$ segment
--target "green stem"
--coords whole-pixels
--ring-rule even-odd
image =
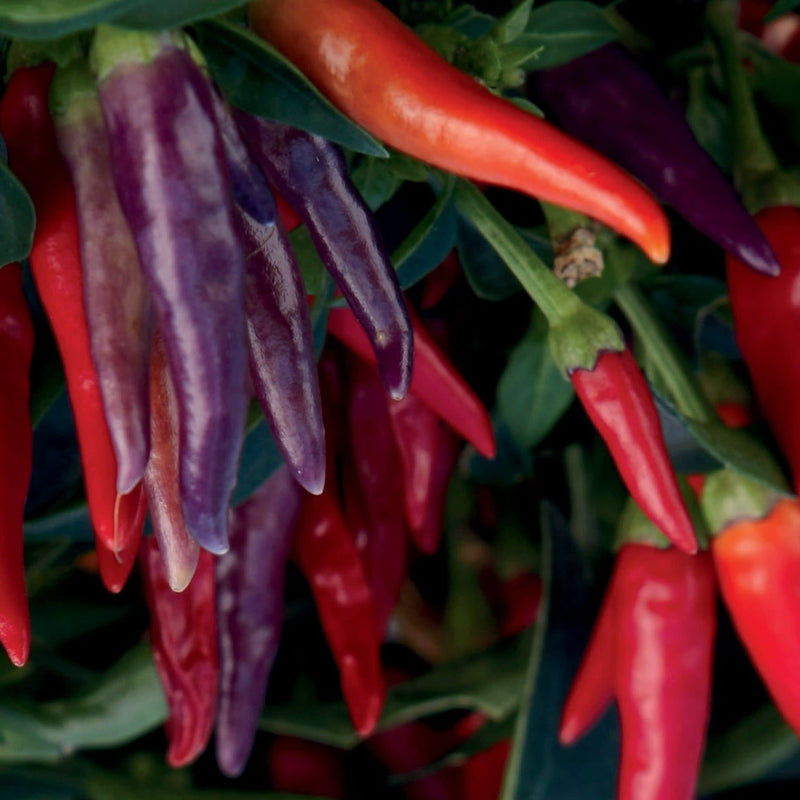
[[[704,395],[698,383],[672,338],[642,293],[633,284],[629,283],[620,287],[614,294],[614,299],[642,341],[648,356],[652,361],[673,399],[679,412],[685,416],[703,422],[710,422],[716,420],[716,415],[711,404]]]
[[[476,187],[468,181],[459,180],[454,193],[457,208],[481,233],[490,243],[522,285],[525,290],[546,316],[551,326],[565,321],[580,307],[581,302],[553,273],[528,245],[512,225],[508,223]]]

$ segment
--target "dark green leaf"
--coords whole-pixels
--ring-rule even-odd
[[[298,226],[289,234],[290,242],[300,269],[305,289],[308,294],[316,296],[320,293],[326,273],[324,266],[318,255],[307,228],[303,226]]]
[[[24,259],[29,253],[33,234],[34,220],[34,212],[32,202],[20,183],[4,163],[0,160],[0,266]]]
[[[221,20],[210,20],[196,25],[198,42],[206,58],[214,80],[232,104],[248,113],[265,117],[306,130],[357,151],[383,157],[388,153],[373,137],[337,111],[293,65],[273,48],[245,29]]]
[[[534,325],[513,350],[499,383],[497,393],[498,410],[513,437],[524,447],[531,448],[540,442],[571,404],[574,394],[571,384],[563,376],[551,358],[547,344],[547,325]]]
[[[506,44],[516,39],[526,28],[530,19],[533,4],[533,0],[523,0],[510,11],[500,19],[494,27],[492,33],[493,37],[501,44]]]
[[[35,0],[4,0],[0,6],[0,33],[19,39],[55,39],[74,31],[86,29],[102,22],[107,22],[123,12],[136,8],[143,0]]]
[[[707,744],[698,786],[700,793],[704,795],[728,790],[754,782],[779,765],[800,752],[800,741],[773,706],[769,705],[749,716],[722,734],[711,738]]]
[[[764,21],[770,21],[800,6],[800,0],[777,0],[774,5],[764,17]]]
[[[526,32],[515,39],[513,46],[517,48],[527,48],[532,55],[529,60],[518,62],[520,66],[529,69],[546,69],[572,60],[618,38],[617,30],[609,21],[601,8],[591,3],[580,0],[564,0],[535,8],[529,18]]]
[[[697,67],[689,72],[688,81],[689,91],[686,109],[686,119],[698,141],[724,173],[729,174],[732,164],[732,143],[730,133],[730,110],[728,106],[709,92],[705,69]]]
[[[62,538],[70,539],[76,541],[93,542],[93,531],[85,504],[81,503],[74,506],[58,510],[40,517],[36,517],[26,520],[24,526],[25,539],[29,541],[38,540],[48,540]]]
[[[162,0],[139,0],[135,7],[114,17],[114,23],[126,27],[155,30],[179,27],[202,19],[221,14],[242,5],[241,0],[171,0],[167,3]]]
[[[487,14],[480,12],[472,5],[466,3],[457,6],[444,20],[444,24],[458,31],[471,39],[477,39],[488,34],[496,22],[495,18]]]
[[[439,265],[455,244],[457,227],[457,216],[452,200],[453,182],[448,182],[444,191],[440,193],[434,205],[414,228],[399,247],[392,254],[392,260],[401,286],[406,289],[417,282]]]
[[[614,719],[608,716],[578,743],[568,748],[559,746],[557,733],[562,704],[585,647],[596,607],[592,589],[587,583],[584,568],[564,520],[552,507],[546,506],[542,513],[544,599],[539,614],[520,710],[500,800],[569,800],[587,797],[608,800],[613,797],[616,778],[617,735]]]
[[[282,459],[266,421],[262,418],[247,432],[242,450],[237,481],[231,499],[231,506],[237,505],[249,497],[271,473],[281,465]]]
[[[372,156],[363,157],[352,171],[351,176],[354,184],[372,211],[378,208],[391,198],[405,181],[424,182],[428,176],[428,170],[421,162],[399,153],[391,152],[388,158],[379,158]]]

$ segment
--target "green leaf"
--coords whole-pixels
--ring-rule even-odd
[[[294,229],[289,235],[290,242],[299,266],[304,286],[307,293],[316,296],[320,293],[326,273],[325,267],[319,257],[309,232],[305,226],[301,225]]]
[[[281,465],[282,459],[277,446],[265,420],[261,418],[254,426],[249,429],[246,435],[240,459],[237,480],[231,499],[231,506],[235,506],[247,499],[275,469]]]
[[[140,0],[132,10],[114,16],[114,23],[124,27],[155,30],[179,27],[202,19],[221,14],[242,5],[241,0],[171,0],[167,3],[162,0]]]
[[[770,21],[787,12],[791,11],[800,6],[800,0],[778,0],[764,17],[764,21]]]
[[[404,289],[415,284],[439,265],[455,244],[457,227],[457,216],[452,198],[454,184],[452,180],[448,180],[444,191],[440,193],[434,205],[393,253],[391,259],[396,270],[400,284]]]
[[[362,158],[351,172],[351,179],[369,207],[374,211],[391,198],[405,181],[423,182],[427,180],[428,174],[427,168],[420,162],[397,152],[390,152],[388,158],[380,158],[369,156]]]
[[[528,26],[533,5],[533,0],[522,0],[497,22],[492,31],[492,35],[500,44],[506,44],[515,40]]]
[[[542,510],[544,600],[540,609],[512,747],[499,800],[569,800],[586,797],[613,798],[616,776],[617,736],[613,720],[607,717],[576,744],[568,748],[559,746],[557,734],[562,704],[588,639],[591,622],[596,610],[592,589],[587,583],[584,566],[572,541],[566,523],[554,508],[548,505]]]
[[[0,8],[0,33],[19,39],[54,39],[75,31],[86,29],[102,22],[107,22],[122,13],[136,8],[143,0],[35,0],[4,0]]]
[[[479,652],[436,667],[423,675],[392,687],[388,692],[377,730],[385,730],[418,718],[451,710],[473,710],[482,712],[494,720],[504,719],[516,709],[525,669],[527,654],[526,644],[522,636],[498,644]],[[344,703],[328,703],[311,706],[268,706],[261,717],[260,728],[274,733],[292,735],[343,748],[354,748],[361,740],[355,735]]]
[[[604,11],[594,4],[580,0],[565,0],[547,4],[532,11],[525,32],[514,40],[514,48],[527,48],[532,54],[529,59],[518,63],[520,67],[531,69],[546,69],[572,60],[618,38],[618,31],[608,20]]]
[[[251,114],[262,116],[309,131],[354,150],[376,156],[386,156],[387,152],[379,142],[333,107],[291,62],[255,35],[244,29],[222,20],[208,20],[197,25],[194,29],[214,80],[233,105]]]
[[[773,705],[764,707],[736,724],[722,734],[710,738],[707,744],[698,784],[699,793],[703,795],[714,794],[752,783],[790,758],[800,753],[800,743],[796,735],[782,718]]]
[[[516,440],[524,447],[531,448],[540,442],[571,404],[574,394],[571,384],[562,375],[552,360],[547,343],[547,327],[545,323],[533,325],[513,350],[506,367],[499,381],[497,393],[498,408],[503,420]]]
[[[0,266],[24,259],[29,253],[32,240],[34,224],[34,210],[31,200],[20,183],[4,163],[0,160]]]

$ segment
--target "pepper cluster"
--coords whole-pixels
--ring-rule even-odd
[[[760,4],[718,0],[653,3],[654,25],[628,0],[606,10],[575,0],[505,4],[500,17],[448,2],[398,3],[401,17],[424,22],[414,31],[378,0],[253,0],[237,11],[223,0],[189,0],[174,9],[134,11],[99,0],[99,10],[62,10],[56,41],[41,10],[0,12],[0,30],[28,32],[9,45],[0,121],[8,168],[0,168],[0,195],[32,234],[0,270],[0,421],[0,532],[0,639],[13,665],[25,666],[32,643],[22,538],[39,421],[29,410],[43,313],[55,341],[72,416],[97,569],[107,590],[141,601],[129,578],[138,563],[154,667],[152,675],[171,768],[192,765],[213,740],[217,767],[226,777],[241,777],[265,740],[273,790],[346,797],[351,789],[343,758],[366,764],[392,798],[573,797],[582,770],[553,767],[593,748],[591,731],[615,705],[619,758],[593,757],[602,786],[625,800],[688,799],[714,784],[715,709],[711,707],[714,654],[736,636],[794,741],[800,734],[800,643],[796,607],[800,551],[800,428],[795,409],[800,363],[790,335],[796,320],[800,182],[778,165],[800,141],[800,110],[773,85],[800,87],[794,64],[798,14],[771,23]],[[32,681],[49,706],[37,717],[14,705],[24,753],[51,760],[98,741],[57,720],[64,708]],[[286,630],[312,616],[334,679],[287,675]],[[92,800],[108,796],[112,780],[83,763],[73,774]],[[1,758],[13,744],[0,673]],[[46,579],[55,553],[28,573],[33,599]],[[330,702],[312,726],[302,701],[317,692]],[[686,96],[684,109],[660,88],[667,71]],[[263,699],[290,684],[292,701],[274,711]],[[603,603],[576,611],[586,580]],[[446,318],[447,337],[423,321],[433,307]],[[515,606],[510,573],[534,585]],[[257,458],[245,447],[259,424],[266,430]],[[560,562],[577,545],[581,570]],[[500,576],[504,545],[514,569]],[[343,743],[355,752],[345,757],[325,745]],[[375,794],[367,777],[355,791]]]

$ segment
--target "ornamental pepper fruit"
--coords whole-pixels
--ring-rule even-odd
[[[639,542],[623,544],[617,556],[612,577],[588,646],[564,705],[558,739],[566,746],[580,737],[598,718],[612,698],[616,698],[621,726],[621,743],[616,796],[621,800],[691,800],[694,795],[709,713],[713,647],[716,620],[714,567],[707,551],[690,556],[677,550]]]
[[[636,182],[609,161],[537,117],[500,98],[441,58],[376,0],[340,0],[334,4],[321,0],[256,0],[248,6],[249,22],[254,31],[290,59],[338,108],[385,143],[420,160],[465,177],[512,189],[588,214],[635,241],[656,264],[667,261],[670,236],[665,217],[653,198]]]
[[[20,265],[13,263],[0,267],[0,372],[4,386],[0,394],[0,475],[2,479],[2,496],[0,500],[0,639],[12,663],[21,667],[27,660],[30,643],[30,624],[25,585],[23,555],[23,513],[32,467],[32,429],[29,410],[29,370],[33,347],[33,326],[29,309],[22,290]]]
[[[116,489],[117,465],[109,433],[104,417],[98,379],[92,360],[83,302],[82,279],[74,195],[69,177],[58,150],[55,131],[48,109],[48,92],[54,69],[52,64],[44,63],[35,67],[18,69],[12,74],[0,103],[0,131],[8,148],[9,164],[30,195],[36,211],[37,222],[29,260],[36,289],[56,338],[63,366],[77,434],[90,519],[98,545],[111,554],[111,559],[100,559],[101,577],[112,592],[121,589],[121,572],[114,567],[114,576],[102,567],[116,562],[114,554],[129,550],[141,532],[144,514],[141,483],[128,494],[120,495]]]
[[[210,738],[215,717],[219,674],[214,595],[214,564],[212,555],[202,550],[194,575],[188,585],[181,593],[174,592],[169,586],[162,558],[155,539],[149,537],[142,540],[139,557],[146,601],[150,611],[150,631],[153,656],[169,711],[165,726],[168,742],[167,763],[175,768],[193,762],[205,748]]]

